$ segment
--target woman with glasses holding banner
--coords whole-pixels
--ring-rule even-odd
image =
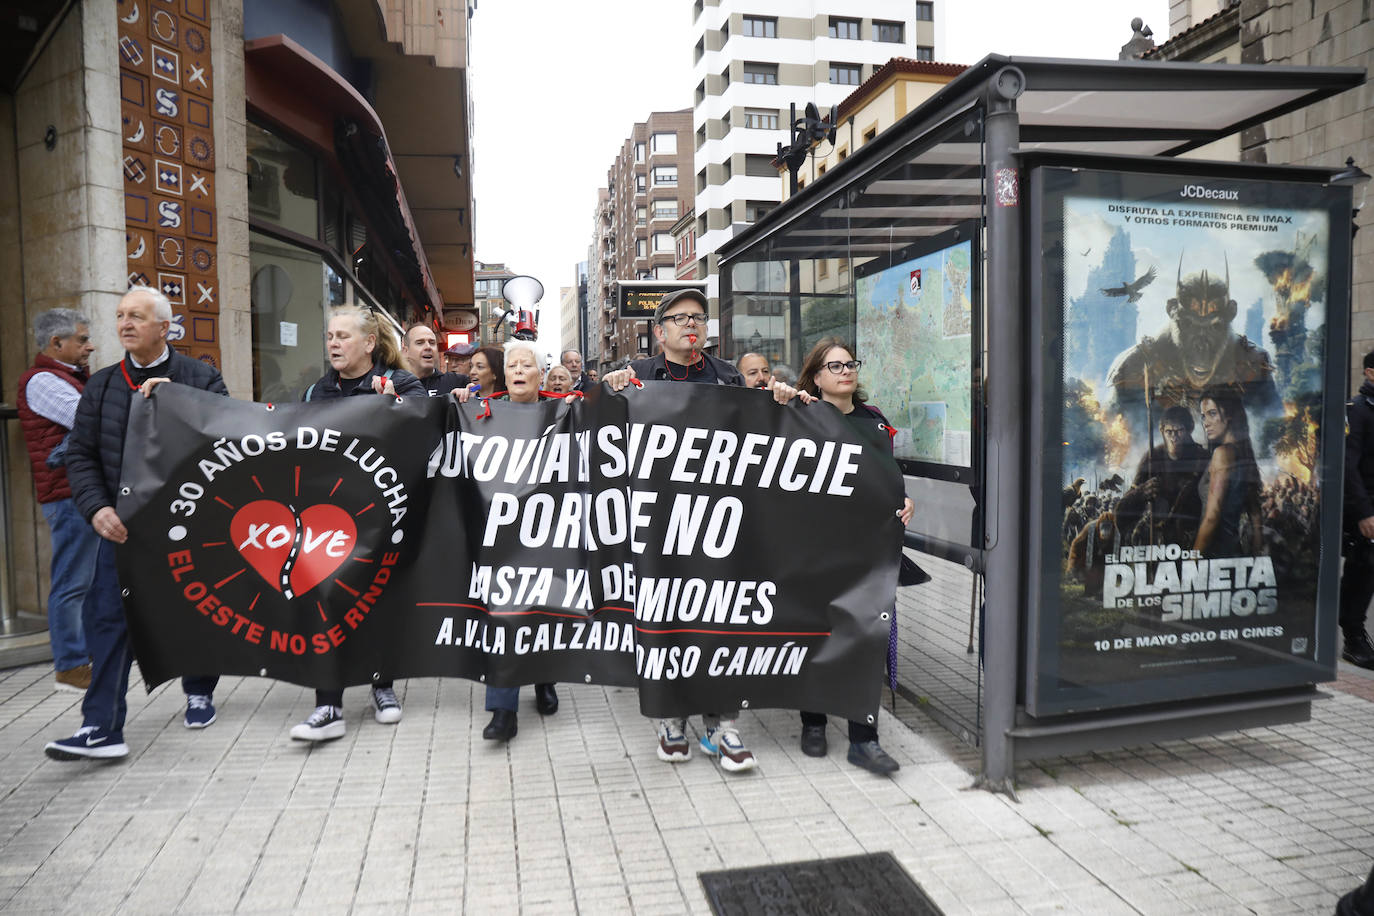
[[[330,366],[323,376],[304,391],[302,401],[312,402],[375,394],[426,397],[428,392],[416,377],[404,369],[398,332],[373,310],[356,306],[343,306],[331,310],[326,336],[326,353]],[[339,739],[346,733],[342,707],[343,689],[316,690],[316,708],[307,719],[290,729],[290,737],[297,740],[317,742]],[[395,694],[393,680],[376,680],[370,690],[376,722],[393,725],[402,718],[402,707]]]
[[[862,362],[854,357],[850,346],[836,337],[826,337],[819,341],[806,357],[797,385],[808,404],[818,400],[840,411],[859,436],[888,454],[892,451],[890,428],[884,415],[876,408],[865,403],[866,398],[857,381]],[[890,775],[901,766],[880,747],[876,726],[851,720],[848,724],[850,744],[847,758],[850,763],[880,775]],[[807,756],[822,757],[827,753],[826,727],[828,718],[822,713],[802,711],[801,749]],[[914,503],[905,497],[903,507],[895,513],[904,527],[914,514]],[[890,640],[888,664],[894,664],[892,645]],[[895,639],[895,604],[891,637]]]

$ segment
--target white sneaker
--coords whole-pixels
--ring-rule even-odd
[[[686,720],[682,718],[666,718],[657,720],[658,745],[657,750],[658,757],[665,762],[675,763],[684,762],[690,758],[690,745],[685,733]]]
[[[345,721],[339,708],[328,705],[317,707],[305,721],[294,726],[290,732],[290,738],[297,740],[319,742],[337,739],[345,735]]]
[[[720,726],[707,728],[699,742],[701,749],[708,755],[719,758],[722,768],[730,772],[740,772],[752,769],[757,766],[757,760],[743,743],[732,720],[723,720]]]
[[[389,687],[372,687],[371,694],[375,720],[382,724],[393,724],[399,722],[402,717],[402,708],[393,688]]]

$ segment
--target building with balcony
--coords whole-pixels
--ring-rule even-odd
[[[708,280],[707,292],[714,304],[718,290],[715,252],[743,225],[753,223],[781,200],[777,173],[772,164],[779,143],[789,144],[790,105],[795,104],[799,118],[806,102],[813,102],[825,114],[896,55],[927,62],[936,60],[936,3],[931,0],[811,0],[807,2],[772,0],[744,3],[733,0],[694,0],[693,189],[695,193],[697,276]]]
[[[509,338],[509,324],[502,319],[509,306],[501,293],[505,282],[518,275],[501,263],[492,263],[477,261],[475,265],[474,298],[478,322],[472,342],[480,346],[499,346]]]
[[[636,123],[607,173],[607,186],[599,194],[592,246],[595,269],[588,298],[599,302],[598,335],[588,339],[587,359],[598,365],[622,365],[640,351],[647,351],[651,335],[646,321],[620,321],[616,317],[616,281],[676,278],[676,250],[671,230],[691,204],[692,193],[686,179],[691,167],[691,111],[652,112],[644,122]]]

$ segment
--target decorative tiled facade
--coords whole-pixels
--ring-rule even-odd
[[[215,181],[214,72],[211,61],[212,33],[209,0],[117,0],[128,284],[158,287],[172,303],[175,319],[169,338],[182,351],[217,366],[221,366]]]

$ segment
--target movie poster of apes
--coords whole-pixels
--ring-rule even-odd
[[[1301,194],[1273,197],[1262,182],[1193,183],[1180,178],[1170,191],[1135,200],[1069,192],[1063,199],[1063,358],[1060,484],[1059,527],[1058,676],[1061,684],[1090,685],[1194,675],[1314,657],[1320,510],[1324,486],[1319,437],[1323,398],[1331,216],[1325,202],[1310,197],[1311,209],[1272,206],[1274,200],[1301,201]]]

